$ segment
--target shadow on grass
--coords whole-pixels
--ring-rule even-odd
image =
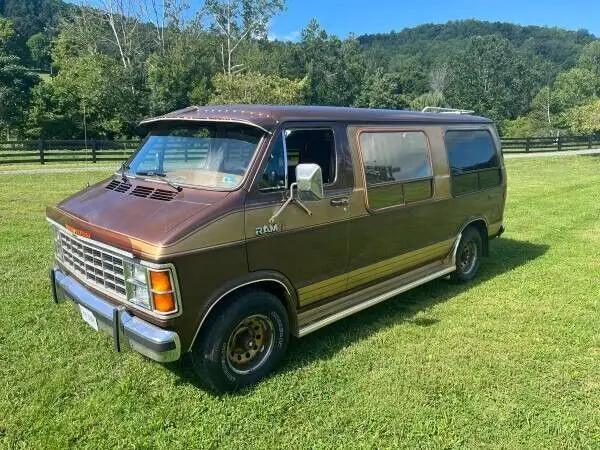
[[[442,279],[435,280],[332,324],[301,339],[291,339],[287,357],[277,373],[291,372],[315,360],[330,358],[350,343],[362,340],[383,329],[405,322],[424,327],[435,326],[440,320],[433,318],[414,318],[416,314],[433,306],[451,299],[460,293],[525,264],[541,256],[548,250],[549,246],[514,240],[501,238],[490,242],[490,257],[483,260],[476,278],[471,282],[463,284],[454,284]],[[198,387],[203,388],[194,375],[188,358],[183,358],[181,362],[167,366],[179,376],[181,383],[190,383]],[[242,395],[253,390],[251,386],[236,393]]]

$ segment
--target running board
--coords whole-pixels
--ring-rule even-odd
[[[330,324],[358,312],[433,280],[448,275],[456,270],[455,264],[450,265],[441,263],[436,263],[415,270],[362,290],[299,314],[298,319],[299,326],[298,337],[302,337]],[[454,250],[452,256],[454,256],[456,249],[456,244]],[[453,257],[450,263],[454,263]]]

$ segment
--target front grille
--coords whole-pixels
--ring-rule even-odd
[[[55,235],[57,256],[65,266],[92,286],[106,291],[124,299],[126,295],[123,258],[98,246],[91,244],[86,241],[59,228],[55,228]]]

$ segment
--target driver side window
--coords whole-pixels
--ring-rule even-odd
[[[313,163],[317,164],[321,167],[324,184],[330,184],[335,181],[336,173],[336,161],[335,144],[333,130],[328,128],[310,129],[297,129],[291,128],[283,131],[277,138],[274,144],[265,168],[258,182],[259,191],[266,192],[287,189],[295,180],[295,169],[298,164]]]

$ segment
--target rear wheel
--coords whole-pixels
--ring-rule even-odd
[[[456,271],[452,273],[450,277],[453,282],[466,282],[471,280],[476,276],[480,263],[483,252],[483,243],[481,234],[474,227],[468,227],[463,233],[457,249],[456,258]]]
[[[198,338],[192,350],[192,362],[195,372],[208,387],[217,392],[226,392],[255,383],[272,371],[286,351],[289,338],[289,326],[287,312],[280,300],[274,295],[262,290],[248,290],[238,294],[214,316],[209,318],[210,322]]]

